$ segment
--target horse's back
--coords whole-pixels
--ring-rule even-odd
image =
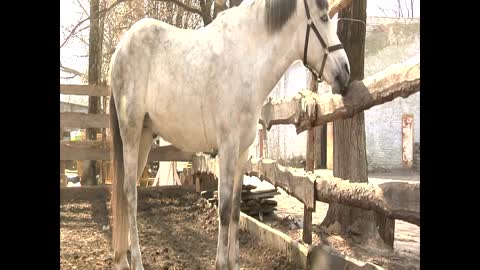
[[[161,21],[150,18],[143,18],[133,24],[128,31],[124,33],[118,44],[111,61],[111,71],[110,75],[113,95],[128,94],[129,88],[135,88],[135,91],[140,91],[141,85],[147,86],[148,78],[152,64],[152,59],[166,50],[161,47],[168,38],[169,34],[178,30],[177,28]],[[134,87],[128,87],[128,84],[134,85]]]

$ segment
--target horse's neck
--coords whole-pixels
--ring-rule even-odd
[[[265,44],[259,46],[258,55],[258,59],[262,59],[259,63],[257,81],[258,86],[257,93],[258,97],[261,103],[268,97],[282,76],[293,62],[301,57],[296,47],[296,41],[293,35],[295,30],[289,31],[284,29],[274,34],[266,34],[269,35]]]
[[[228,10],[218,18],[215,27],[218,29],[222,28],[227,30],[226,36],[221,37],[230,40],[235,46],[234,52],[228,52],[227,62],[234,63],[250,63],[247,65],[240,65],[244,69],[235,71],[243,73],[244,77],[249,78],[251,85],[252,94],[257,96],[258,105],[260,106],[268,96],[287,69],[296,59],[301,59],[301,55],[298,51],[298,43],[295,32],[298,31],[298,19],[294,15],[278,32],[272,33],[268,33],[264,20],[264,4],[250,7],[239,7],[232,11]]]

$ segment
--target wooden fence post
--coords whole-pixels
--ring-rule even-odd
[[[195,173],[195,180],[196,192],[199,193],[201,192],[200,180],[200,176],[198,172],[196,175]]]
[[[306,160],[305,171],[307,172],[309,171],[314,172],[315,158],[315,142],[316,144],[315,137],[316,128],[313,127],[307,131],[307,141]],[[304,205],[304,220],[303,225],[302,240],[307,244],[312,244],[312,216],[314,209],[308,209],[307,205]],[[317,78],[311,71],[307,70],[307,87],[313,92],[318,92],[318,87]]]

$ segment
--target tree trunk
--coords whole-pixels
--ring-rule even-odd
[[[99,84],[101,80],[102,44],[102,32],[100,28],[100,19],[98,15],[99,9],[99,0],[90,0],[90,12],[91,16],[90,21],[89,46],[89,57],[88,80],[89,84]],[[82,185],[96,185],[97,183],[96,177],[97,173],[96,166],[96,161],[85,161],[84,164],[82,179]],[[100,109],[100,97],[90,96],[89,99],[89,103],[88,114],[94,114],[99,113]],[[86,140],[96,140],[97,136],[97,128],[88,128],[86,132]]]
[[[182,28],[183,25],[182,20],[183,22],[183,17],[184,11],[182,7],[178,7],[177,10],[177,12],[175,20],[175,26],[179,28]]]
[[[199,5],[200,5],[200,9],[206,14],[211,15],[211,9],[212,1],[214,0],[200,0]],[[212,21],[208,19],[208,20],[204,17],[202,17],[204,24],[204,26],[208,25]]]
[[[230,8],[240,5],[243,0],[230,0]]]
[[[368,182],[368,168],[367,164],[365,130],[364,111],[350,118],[334,121],[334,152],[333,175],[343,179],[349,179],[353,182]],[[381,230],[385,231],[385,219],[379,216],[373,211],[359,209],[350,207],[335,203],[331,203],[326,216],[322,224],[323,226],[330,227],[332,231],[350,236],[357,244],[373,243],[379,246],[383,246],[383,242],[377,230],[377,221],[384,221]],[[357,80],[362,80],[364,76],[364,63],[365,41],[366,28],[364,24],[355,21],[343,20],[338,22],[338,28],[337,32],[340,40],[344,45],[348,56],[351,67],[351,76],[350,81]],[[353,1],[352,5],[346,8],[338,14],[340,18],[352,18],[357,20],[366,21],[366,0]]]
[[[414,10],[414,6],[413,8],[414,0],[411,0],[411,17],[413,20],[414,16],[414,12],[413,14]]]
[[[229,8],[226,5],[226,0],[215,0],[214,3],[214,7],[213,16],[214,20],[218,14],[219,13]]]
[[[403,18],[403,14],[402,10],[401,1],[399,0],[397,0],[398,6],[398,15],[399,13],[398,17],[400,18]]]
[[[166,12],[167,10],[166,18],[166,22],[172,25],[174,25],[173,17],[176,10],[176,6],[171,2],[166,2]]]
[[[183,15],[185,18],[183,21],[185,22],[182,24],[183,28],[188,29],[188,25],[190,17],[191,12],[185,12],[187,13],[183,13]],[[186,0],[185,3],[186,5],[191,6],[191,0]]]

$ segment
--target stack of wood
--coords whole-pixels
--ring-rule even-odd
[[[262,221],[264,215],[270,214],[276,211],[277,202],[273,199],[275,195],[281,194],[275,189],[253,191],[257,187],[252,185],[242,185],[241,206],[241,211],[248,215],[253,216],[258,216]],[[217,190],[213,191],[205,191],[200,194],[205,198],[212,204],[218,206],[218,191]]]

